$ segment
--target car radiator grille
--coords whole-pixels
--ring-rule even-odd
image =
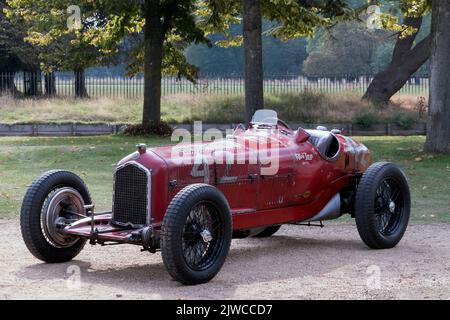
[[[113,222],[120,225],[142,226],[148,224],[149,220],[149,201],[150,185],[149,183],[150,175],[148,170],[135,163],[128,163],[125,166],[118,168],[115,174],[113,204]]]

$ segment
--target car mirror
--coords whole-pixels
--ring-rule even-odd
[[[306,132],[303,128],[299,128],[296,133],[295,136],[295,142],[298,144],[306,142],[309,138],[310,137],[309,133]]]

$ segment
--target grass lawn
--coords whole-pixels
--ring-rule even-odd
[[[106,210],[111,208],[112,178],[112,173],[115,163],[124,156],[134,151],[136,142],[145,142],[151,146],[168,143],[170,139],[152,138],[135,138],[119,136],[101,137],[38,138],[13,137],[9,138],[0,138],[0,218],[12,218],[18,216],[22,199],[27,187],[33,178],[48,170],[57,168],[70,170],[80,175],[88,185],[98,210]],[[450,222],[450,156],[434,156],[425,154],[422,149],[424,142],[424,137],[362,137],[357,139],[365,143],[372,151],[374,160],[386,160],[396,162],[404,168],[410,180],[412,192],[412,223]]]

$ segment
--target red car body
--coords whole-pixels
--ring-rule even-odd
[[[320,130],[302,130],[293,131],[283,124],[269,129],[252,126],[247,130],[238,130],[220,142],[228,145],[224,161],[217,161],[217,157],[206,157],[204,151],[210,145],[219,143],[219,141],[204,144],[200,162],[195,152],[183,156],[183,164],[173,156],[174,146],[157,147],[148,150],[143,146],[136,152],[119,161],[116,171],[113,209],[112,213],[96,214],[91,217],[80,220],[65,228],[64,232],[70,235],[89,238],[91,242],[104,244],[110,242],[142,244],[142,232],[148,230],[151,237],[155,237],[160,230],[168,205],[176,194],[186,186],[198,183],[207,183],[219,189],[227,199],[231,210],[233,230],[250,230],[273,225],[319,221],[336,218],[342,214],[345,203],[345,190],[356,188],[357,179],[370,165],[370,153],[366,147],[337,131],[331,132]],[[127,206],[132,211],[136,201],[135,197],[142,187],[134,186],[133,177],[119,177],[118,173],[125,168],[131,172],[139,170],[147,175],[146,206],[145,217],[135,217],[133,212],[123,213],[120,219],[115,219],[115,208]],[[279,160],[276,174],[262,174],[263,169],[268,165],[261,162],[262,154],[269,158],[275,153]],[[124,182],[128,185],[127,200],[123,200],[116,194]],[[245,163],[237,164],[226,163],[230,152],[235,159],[246,159]],[[266,146],[257,145],[250,142],[263,138],[267,141]],[[250,157],[258,160],[250,164]],[[128,201],[128,204],[120,204],[120,201]]]

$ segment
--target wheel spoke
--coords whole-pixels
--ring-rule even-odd
[[[399,196],[401,195],[401,189],[399,188],[397,188],[394,192],[391,198],[391,200],[395,202],[396,204],[397,200],[399,200]]]
[[[379,232],[384,235],[390,235],[398,227],[401,216],[402,207],[402,190],[399,183],[394,178],[387,178],[381,182],[376,191],[376,198],[374,208],[374,212],[376,216]]]
[[[183,234],[183,253],[186,263],[192,268],[196,270],[205,270],[214,260],[220,247],[218,240],[220,236],[220,231],[223,227],[219,212],[215,206],[207,202],[202,202],[193,207],[186,219]],[[208,240],[210,236],[212,240]]]

